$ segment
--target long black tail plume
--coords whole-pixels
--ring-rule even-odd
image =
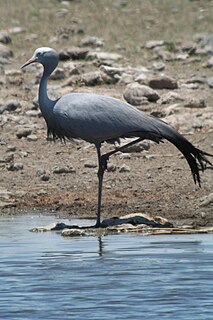
[[[207,156],[213,157],[213,155],[203,151],[197,148],[190,142],[184,137],[174,129],[165,123],[160,121],[161,124],[160,129],[159,127],[162,137],[169,141],[177,147],[184,156],[186,159],[190,167],[195,184],[197,183],[201,188],[201,184],[200,171],[204,171],[207,167],[207,165],[210,165],[210,167],[213,167],[213,164],[208,160]]]

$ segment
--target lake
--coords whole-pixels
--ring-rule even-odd
[[[73,319],[77,320],[142,319],[185,319],[201,320],[213,319],[213,234],[145,236],[129,234],[111,235],[100,237],[93,236],[79,237],[62,237],[59,232],[53,232],[33,233],[28,231],[32,228],[58,221],[70,224],[90,225],[95,221],[58,219],[54,216],[29,214],[16,216],[0,216],[0,319],[37,319]]]

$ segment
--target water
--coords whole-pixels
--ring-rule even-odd
[[[27,231],[31,228],[37,226],[44,225],[57,220],[55,217],[26,215],[15,217],[0,217],[0,319],[20,320],[31,319],[73,319],[77,320],[142,319],[197,319],[208,320],[213,319],[213,235],[177,235],[160,236],[112,235],[99,238],[95,237],[63,238],[58,232],[32,233]],[[79,223],[79,221],[71,221],[70,223]],[[82,223],[90,224],[91,220]]]

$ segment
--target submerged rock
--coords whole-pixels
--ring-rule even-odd
[[[170,227],[168,228],[173,227],[173,224],[166,219],[159,216],[153,217],[146,214],[139,213],[136,213],[127,215],[117,218],[117,217],[109,219],[103,220],[101,226],[104,227],[114,226],[124,224],[130,224],[135,226],[138,225],[144,225],[154,227]]]

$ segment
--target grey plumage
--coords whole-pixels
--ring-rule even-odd
[[[47,82],[48,78],[58,64],[58,55],[56,51],[50,48],[43,47],[36,50],[32,58],[21,67],[25,67],[34,62],[38,62],[42,64],[44,69],[39,88],[39,104],[43,115],[46,121],[48,130],[48,135],[52,135],[54,139],[58,138],[63,139],[82,139],[90,143],[94,143],[97,149],[99,164],[99,173],[98,171],[99,183],[98,210],[96,227],[100,225],[100,220],[101,198],[103,174],[107,167],[107,162],[110,156],[118,150],[114,150],[104,155],[100,154],[101,143],[105,141],[110,142],[119,141],[120,138],[131,137],[137,137],[136,142],[140,140],[147,139],[154,141],[158,143],[165,139],[169,141],[177,147],[186,159],[190,167],[195,183],[201,184],[200,175],[200,170],[205,170],[207,164],[212,165],[206,156],[211,156],[210,154],[198,149],[194,146],[185,138],[168,124],[157,118],[147,115],[125,102],[111,97],[87,93],[73,93],[65,95],[54,101],[49,99],[47,93]]]

